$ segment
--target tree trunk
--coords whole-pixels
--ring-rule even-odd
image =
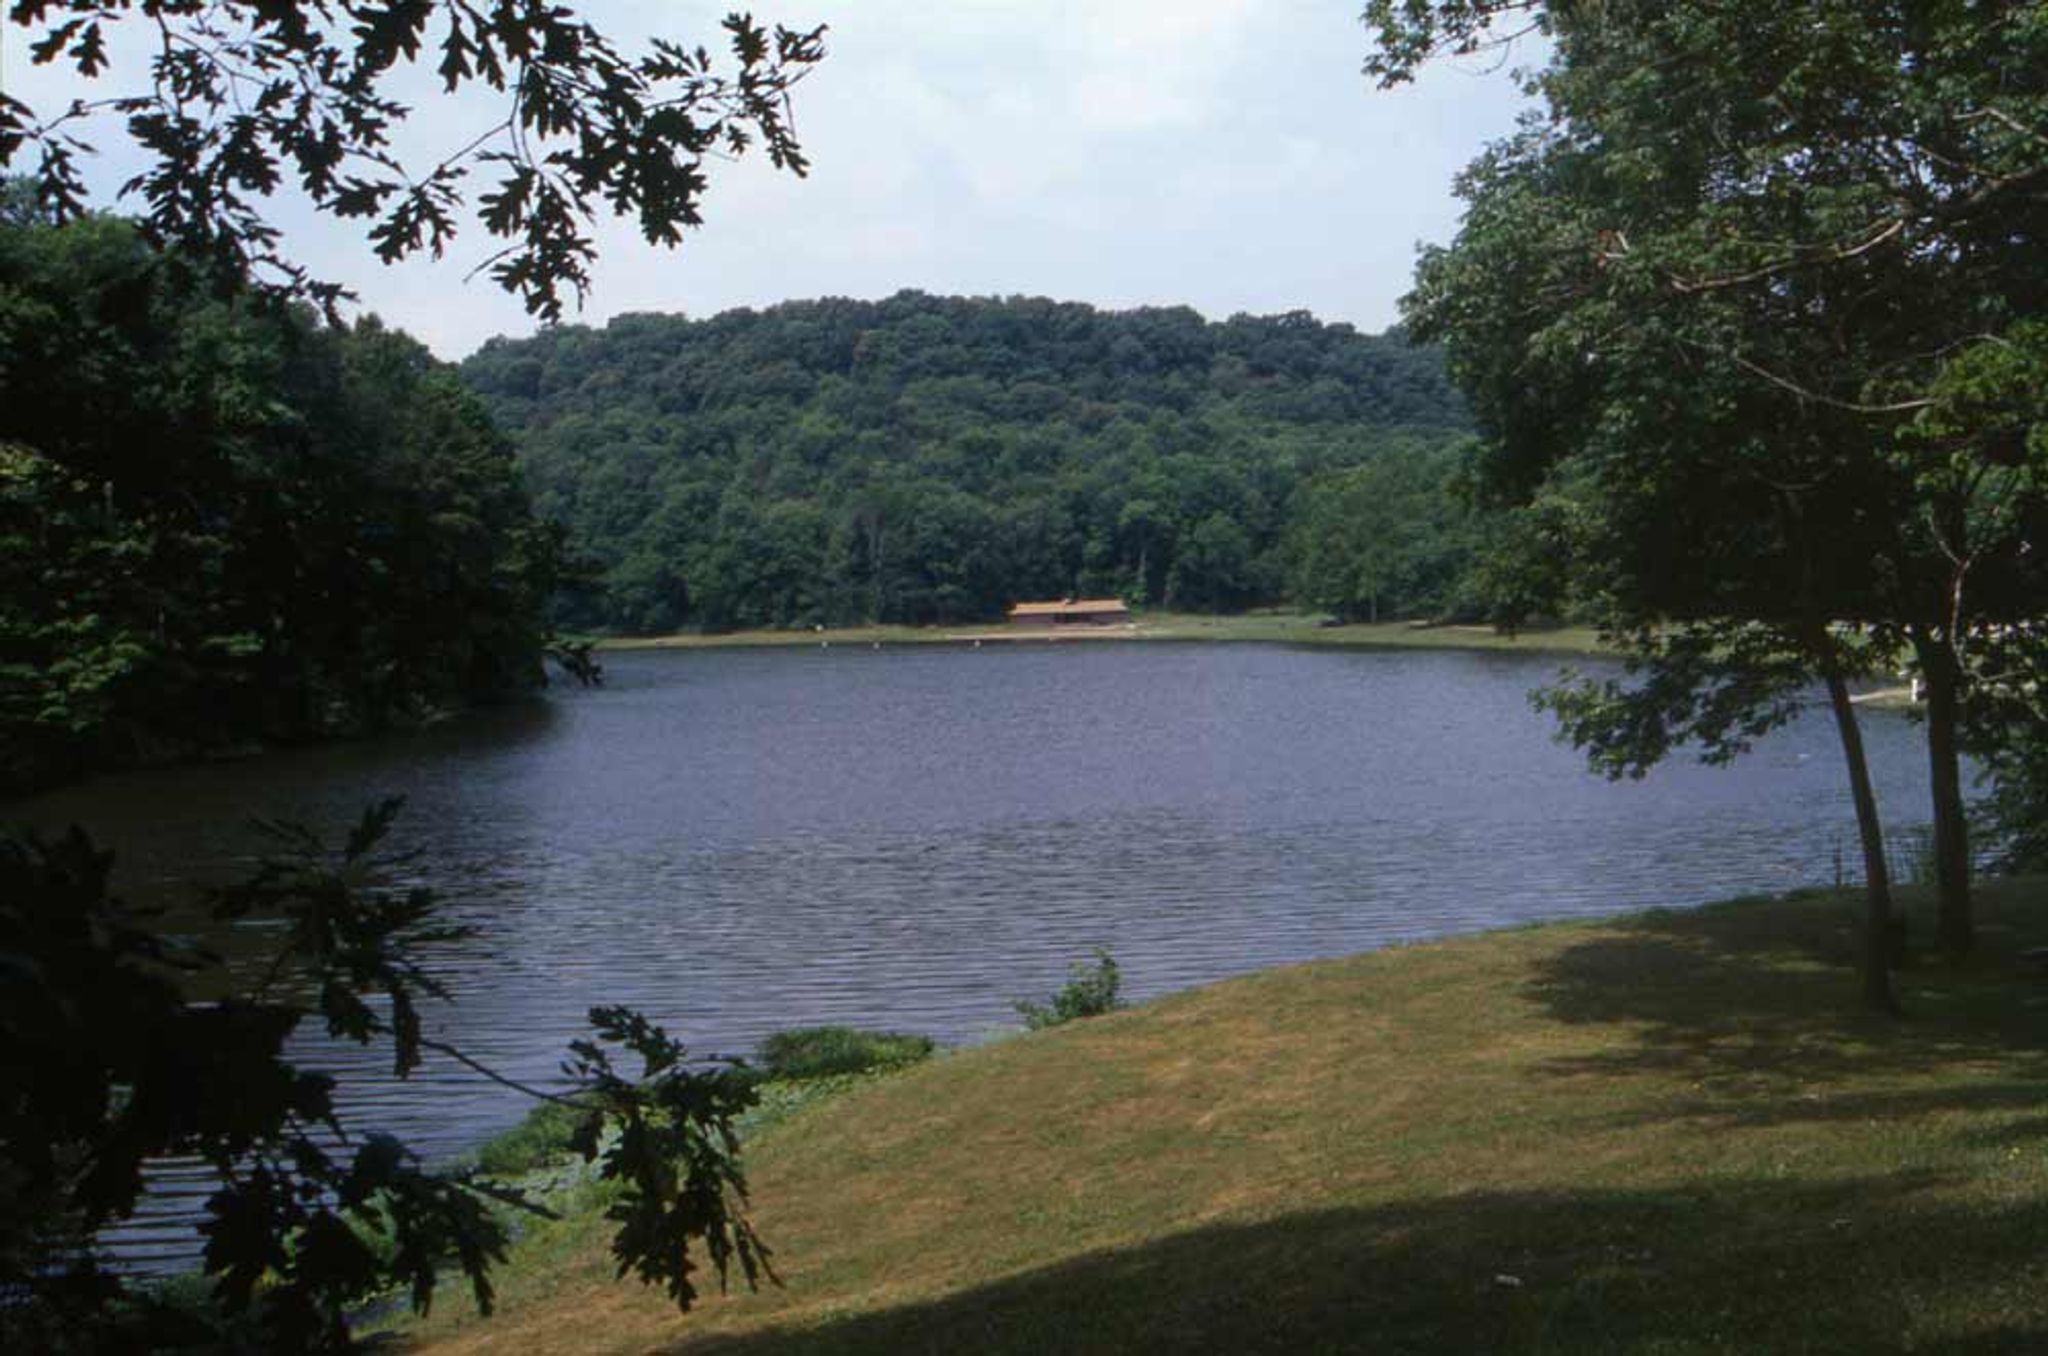
[[[869,562],[871,588],[870,621],[873,625],[882,621],[883,593],[882,563],[883,559],[883,526],[879,516],[870,521],[868,528]]]
[[[1900,1011],[1891,983],[1890,972],[1894,942],[1894,912],[1875,795],[1870,778],[1860,729],[1831,640],[1823,638],[1817,649],[1848,771],[1864,860],[1866,906],[1863,966],[1863,995],[1868,1006],[1893,1015]]]
[[[1915,627],[1911,634],[1924,678],[1938,904],[1937,941],[1943,953],[1953,958],[1967,954],[1975,943],[1967,817],[1963,795],[1958,736],[1961,701],[1961,667],[1952,635],[1937,636]]]

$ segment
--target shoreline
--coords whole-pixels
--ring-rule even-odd
[[[999,623],[980,626],[931,626],[885,625],[805,630],[747,630],[716,634],[681,632],[641,637],[607,637],[594,642],[598,653],[682,649],[883,647],[901,645],[950,645],[961,646],[1131,642],[1273,643],[1336,648],[1466,650],[1590,657],[1610,654],[1590,627],[1573,626],[1525,630],[1509,636],[1485,625],[1396,622],[1327,624],[1313,614],[1255,613],[1236,616],[1154,613],[1127,624],[1110,627],[1030,630]]]
[[[1330,623],[1311,613],[1257,612],[1237,616],[1155,613],[1115,626],[1031,629],[999,624],[965,627],[887,625],[799,630],[754,629],[722,633],[677,632],[648,636],[599,638],[592,644],[595,653],[625,653],[654,650],[842,648],[1031,646],[1079,643],[1166,643],[1269,644],[1338,649],[1452,651],[1513,653],[1560,658],[1621,658],[1618,652],[1603,644],[1592,626],[1568,625],[1525,629],[1510,635],[1483,624],[1417,622]],[[1909,712],[1919,707],[1909,687],[1888,678],[1872,677],[1870,686],[1853,694],[1854,705],[1872,711]]]

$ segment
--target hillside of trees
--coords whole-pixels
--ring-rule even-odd
[[[532,686],[539,677],[545,603],[553,588],[558,536],[534,517],[506,444],[472,395],[418,343],[369,319],[344,329],[234,286],[211,268],[151,248],[131,223],[104,217],[54,227],[23,192],[11,188],[0,216],[0,575],[0,793],[62,779],[82,771],[378,728]]]
[[[1296,313],[1210,322],[1186,307],[1115,312],[1039,299],[964,299],[904,292],[877,303],[830,298],[697,319],[643,314],[486,344],[460,371],[514,441],[539,513],[560,522],[592,563],[590,586],[565,598],[565,623],[626,632],[872,622],[955,622],[994,617],[1017,598],[1117,593],[1136,603],[1219,611],[1291,599],[1354,617],[1454,611],[1474,536],[1449,492],[1469,423],[1435,351]]]

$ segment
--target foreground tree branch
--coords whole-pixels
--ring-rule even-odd
[[[824,55],[824,29],[768,28],[737,12],[723,20],[726,54],[661,39],[630,56],[566,7],[507,0],[325,0],[307,5],[235,0],[16,0],[8,13],[38,65],[63,65],[86,83],[110,77],[109,39],[122,24],[147,23],[158,35],[145,86],[43,112],[0,92],[0,169],[32,156],[41,199],[63,220],[84,214],[92,198],[80,166],[96,126],[110,121],[150,159],[119,191],[144,203],[142,219],[158,244],[215,260],[231,275],[333,308],[347,293],[287,257],[268,215],[268,200],[288,182],[324,213],[365,222],[368,242],[387,264],[423,252],[438,259],[463,229],[472,176],[490,177],[472,203],[485,232],[508,243],[479,266],[543,320],[561,316],[565,293],[584,296],[595,251],[589,229],[600,210],[632,218],[648,242],[674,246],[700,219],[708,158],[761,149],[775,166],[802,176],[809,166],[795,133],[789,92]],[[413,170],[399,160],[393,140],[414,112],[386,91],[392,73],[436,54],[443,93],[478,85],[505,97],[506,114],[465,144]]]
[[[0,838],[0,1019],[10,1054],[9,1080],[0,1109],[0,1346],[19,1351],[166,1349],[230,1341],[232,1325],[253,1326],[264,1350],[351,1350],[350,1309],[395,1284],[424,1312],[449,1266],[460,1272],[484,1313],[492,1308],[491,1272],[510,1240],[499,1206],[540,1210],[519,1192],[464,1171],[432,1171],[395,1138],[348,1128],[333,1078],[300,1067],[284,1054],[287,1038],[308,1022],[340,1040],[388,1045],[401,1078],[433,1049],[507,1087],[581,1112],[575,1140],[603,1180],[619,1182],[614,1252],[621,1265],[687,1308],[698,1298],[699,1251],[722,1287],[735,1269],[749,1285],[774,1275],[748,1216],[734,1120],[757,1099],[755,1081],[738,1061],[701,1062],[644,1017],[620,1007],[592,1010],[595,1038],[572,1043],[572,1083],[559,1094],[529,1087],[424,1034],[419,999],[439,994],[424,957],[461,933],[439,923],[432,891],[383,883],[377,861],[400,802],[371,806],[336,852],[297,825],[265,825],[276,849],[250,877],[213,895],[216,916],[279,923],[281,968],[291,979],[273,996],[235,991],[219,957],[170,941],[108,892],[111,858],[76,830],[62,840]],[[97,1248],[97,1233],[134,1212],[145,1190],[144,1161],[169,1154],[200,1157],[219,1179],[201,1228],[216,1311],[173,1313],[132,1299],[129,1283]],[[638,1074],[615,1073],[606,1046],[638,1055]],[[196,983],[225,994],[200,1004],[186,996]]]

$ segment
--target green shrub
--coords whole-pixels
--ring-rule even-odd
[[[1101,1015],[1122,1007],[1119,967],[1106,949],[1097,947],[1094,964],[1076,960],[1070,967],[1068,982],[1044,1005],[1022,1000],[1013,1006],[1023,1018],[1028,1029],[1037,1030],[1078,1019]]]
[[[930,1037],[903,1033],[864,1031],[850,1027],[827,1025],[786,1030],[769,1035],[761,1044],[757,1052],[761,1075],[770,1080],[798,1080],[896,1069],[931,1057],[936,1046]]]
[[[519,1123],[487,1140],[476,1152],[477,1167],[486,1174],[495,1177],[511,1177],[535,1171],[567,1156],[571,1151],[571,1138],[577,1125],[588,1116],[587,1112],[556,1102],[544,1102],[535,1106]]]

